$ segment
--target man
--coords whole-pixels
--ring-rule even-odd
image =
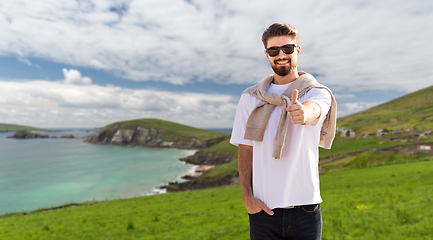
[[[322,200],[320,196],[318,162],[318,146],[330,149],[335,133],[336,111],[336,103],[330,90],[316,81],[312,75],[297,71],[297,60],[301,52],[301,48],[298,43],[298,31],[290,25],[277,23],[270,26],[263,34],[262,39],[265,49],[265,54],[275,74],[265,78],[256,85],[246,89],[241,96],[236,114],[230,143],[239,146],[239,172],[242,190],[242,199],[249,215],[250,221],[250,233],[251,239],[321,239],[322,223],[320,204]]]

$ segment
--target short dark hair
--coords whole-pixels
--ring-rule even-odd
[[[267,48],[267,43],[269,38],[283,36],[288,36],[292,38],[295,42],[297,45],[299,41],[299,38],[298,31],[292,26],[288,24],[274,23],[266,29],[263,33],[262,37],[262,41],[264,45],[265,48]]]

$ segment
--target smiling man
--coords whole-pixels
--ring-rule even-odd
[[[335,135],[336,113],[336,103],[331,91],[325,86],[318,83],[312,75],[304,72],[297,71],[297,62],[301,49],[297,30],[288,24],[281,24],[275,23],[265,30],[262,36],[266,56],[269,61],[274,73],[261,81],[256,85],[248,88],[242,93],[237,110],[230,142],[239,147],[239,172],[242,190],[242,199],[249,215],[251,239],[300,239],[304,240],[313,239],[321,239],[322,221],[320,206],[322,200],[320,195],[318,161],[318,147],[330,148]]]

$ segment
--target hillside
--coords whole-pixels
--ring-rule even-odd
[[[319,148],[320,156],[320,169],[321,173],[344,170],[356,167],[354,163],[364,156],[376,156],[375,158],[382,160],[370,164],[386,163],[388,160],[380,159],[384,157],[391,159],[394,163],[400,159],[412,159],[416,161],[424,158],[423,154],[433,155],[433,151],[427,149],[433,148],[433,134],[430,133],[433,129],[433,86],[431,86],[380,105],[354,114],[337,119],[337,127],[354,130],[356,133],[356,137],[342,137],[338,132],[331,149],[327,150]],[[380,129],[385,131],[376,133]],[[424,150],[421,149],[422,145]]]
[[[21,130],[38,131],[45,131],[45,129],[38,128],[30,126],[19,125],[11,124],[0,123],[0,132],[4,132],[15,131]]]
[[[161,136],[168,140],[172,140],[181,137],[189,138],[190,137],[194,137],[199,138],[204,140],[222,136],[226,136],[227,134],[206,130],[185,125],[169,121],[159,119],[149,118],[141,119],[132,120],[117,122],[110,124],[101,129],[99,132],[102,132],[114,127],[121,125],[121,129],[135,129],[138,127],[150,128],[159,129],[163,129],[164,131]]]
[[[426,88],[406,95],[396,99],[358,113],[343,117],[337,119],[337,126],[347,128],[354,129],[358,137],[366,132],[373,133],[377,130],[382,129],[393,130],[405,132],[422,131],[433,130],[433,86]]]
[[[85,143],[86,142],[101,144],[132,145],[138,145],[154,147],[168,147],[188,149],[199,149],[208,147],[221,141],[229,136],[229,134],[222,133],[196,128],[168,121],[156,119],[138,119],[127,121],[117,122],[106,126],[93,135],[84,138]]]

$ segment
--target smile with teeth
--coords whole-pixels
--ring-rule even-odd
[[[289,61],[287,60],[283,60],[279,61],[276,61],[276,64],[281,65],[285,65],[289,63]]]

